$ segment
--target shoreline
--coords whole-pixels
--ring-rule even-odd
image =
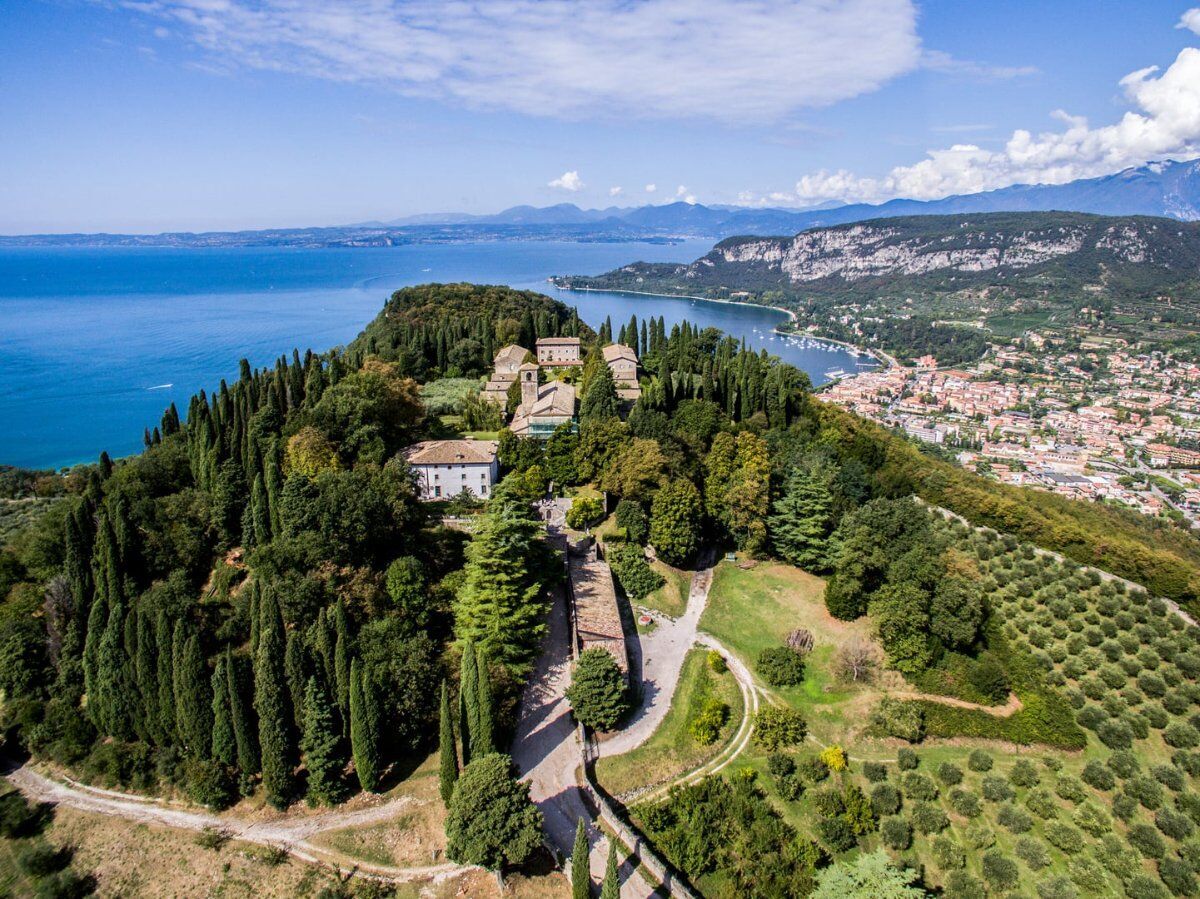
[[[617,289],[564,286],[554,283],[552,279],[547,279],[557,290],[624,294],[677,299],[688,299],[704,302],[744,306],[781,312],[787,316],[791,322],[797,322],[798,315],[792,310],[782,307],[750,302],[680,294],[674,294],[626,289]],[[882,351],[853,344],[843,340],[805,333],[780,331],[776,326],[771,333],[784,337],[792,337],[801,336],[809,339],[841,346],[877,360],[882,368],[890,368],[898,365],[894,358]],[[829,382],[834,383],[836,379]]]

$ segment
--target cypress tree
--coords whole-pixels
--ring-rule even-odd
[[[229,694],[229,703],[237,752],[237,764],[242,773],[244,784],[260,770],[257,730],[254,725],[250,705],[246,700],[247,693],[245,667],[241,658],[233,655],[227,648],[226,655],[227,682]]]
[[[305,766],[308,773],[308,786],[307,799],[310,805],[325,804],[334,804],[340,801],[344,793],[342,779],[345,761],[339,750],[342,740],[336,728],[332,699],[318,677],[310,677],[307,682],[305,698],[305,727],[302,745]]]
[[[173,633],[165,610],[159,610],[155,624],[157,688],[158,693],[157,702],[159,717],[158,729],[161,745],[173,745],[178,737],[175,717],[173,641]]]
[[[286,685],[283,626],[273,595],[265,590],[260,598],[261,623],[255,675],[255,706],[259,721],[259,737],[263,782],[268,801],[277,808],[286,808],[292,796],[296,753],[293,732],[293,715]]]
[[[258,580],[252,580],[250,586],[248,608],[250,639],[250,651],[253,657],[257,653],[260,621],[260,610],[259,606],[260,600]]]
[[[237,747],[230,703],[229,660],[226,654],[217,659],[212,678],[212,716],[213,720],[211,754],[213,760],[232,767],[237,761]]]
[[[303,732],[306,710],[306,693],[307,681],[311,674],[307,651],[302,635],[295,631],[289,631],[286,638],[285,669],[289,694],[293,711],[293,722],[299,734]]]
[[[258,474],[254,478],[251,494],[251,501],[248,510],[249,514],[248,525],[244,534],[244,538],[249,545],[262,545],[270,541],[271,533],[268,500],[262,476]]]
[[[95,706],[95,714],[99,727],[108,735],[121,739],[130,739],[133,735],[133,685],[129,667],[129,659],[124,647],[124,609],[119,597],[111,608],[100,639],[96,657],[95,696],[89,694],[89,707]]]
[[[455,741],[449,686],[444,679],[441,686],[439,726],[439,791],[444,804],[449,804],[459,772],[457,751]]]
[[[213,700],[211,694],[211,679],[200,648],[199,635],[192,632],[183,644],[182,655],[176,673],[175,687],[176,697],[176,716],[185,751],[197,758],[206,759],[211,751],[213,740]]]
[[[610,848],[605,875],[601,888],[600,899],[620,899],[620,883],[617,856],[616,839],[609,837]]]
[[[98,589],[90,609],[83,651],[84,688],[88,698],[88,710],[89,716],[95,724],[100,725],[99,716],[100,703],[97,677],[99,649],[108,618],[107,600],[103,592]]]
[[[343,732],[345,736],[349,715],[350,671],[353,649],[348,620],[343,601],[339,599],[335,606],[334,615],[336,639],[334,649],[334,672],[337,704],[343,724]]]
[[[360,784],[365,791],[375,793],[378,789],[382,772],[382,762],[379,749],[379,717],[371,684],[363,672],[359,662],[356,658],[351,664],[350,685],[350,737],[356,772]]]
[[[137,648],[134,669],[134,677],[141,703],[141,718],[144,729],[150,741],[160,745],[164,745],[164,736],[161,732],[161,718],[158,705],[157,665],[155,656],[157,649],[154,624],[148,612],[139,608],[137,612],[137,627],[138,631]]]
[[[589,854],[589,848],[584,821],[581,817],[577,823],[576,833],[572,853],[571,869],[572,899],[591,899],[591,884]]]
[[[473,641],[467,640],[464,644],[460,668],[459,700],[460,712],[460,734],[462,745],[462,762],[465,767],[474,756],[481,754],[476,751],[475,742],[480,730],[478,670],[475,645]]]
[[[581,423],[607,418],[614,418],[618,416],[619,402],[612,373],[607,364],[599,364],[591,377],[580,401],[579,418]]]
[[[492,698],[490,684],[490,666],[485,652],[481,649],[475,653],[477,671],[478,713],[477,730],[472,732],[472,749],[477,756],[495,752]]]

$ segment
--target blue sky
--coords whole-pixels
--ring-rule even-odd
[[[0,233],[247,228],[335,224],[435,211],[491,212],[513,204],[635,205],[684,198],[704,203],[807,205],[829,199],[878,201],[894,196],[936,197],[1023,181],[1059,181],[1105,173],[1154,158],[1200,156],[1200,12],[1172,2],[963,2],[959,0],[471,0],[9,0],[0,7]]]

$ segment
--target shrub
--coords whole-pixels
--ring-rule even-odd
[[[572,675],[572,681],[566,692],[566,696],[578,721],[588,727],[606,731],[613,729],[629,710],[629,704],[624,677],[611,653],[600,647],[593,647],[585,650],[580,654]]]
[[[710,745],[715,742],[725,724],[728,720],[730,712],[729,706],[724,702],[716,698],[709,698],[688,724],[688,731],[699,745]]]
[[[887,768],[884,764],[873,762],[864,762],[861,767],[862,772],[865,778],[872,783],[878,783],[886,781],[888,775]]]
[[[971,752],[968,761],[968,768],[972,771],[981,773],[990,771],[993,766],[993,761],[991,755],[980,749],[976,749]]]
[[[1085,766],[1081,775],[1083,781],[1090,786],[1098,790],[1106,791],[1112,789],[1115,785],[1115,778],[1111,770],[1098,760],[1091,760]]]
[[[1108,760],[1108,765],[1115,774],[1123,779],[1129,777],[1140,768],[1140,764],[1137,758],[1131,753],[1127,751],[1119,751],[1113,753]]]
[[[1161,807],[1163,800],[1163,791],[1161,785],[1149,777],[1143,776],[1138,776],[1129,779],[1125,785],[1125,792],[1130,796],[1138,800],[1141,805],[1148,810],[1153,811]]]
[[[825,817],[819,818],[816,824],[817,833],[822,841],[833,853],[844,852],[855,846],[857,842],[856,838],[850,826],[843,818],[839,817]]]
[[[1001,806],[997,814],[997,821],[1013,833],[1020,834],[1027,833],[1033,826],[1033,818],[1023,811],[1009,802]]]
[[[1008,674],[997,658],[991,653],[986,652],[968,666],[966,679],[976,692],[991,702],[1000,702],[1008,696],[1011,688]]]
[[[1030,791],[1025,801],[1026,807],[1037,816],[1046,819],[1057,818],[1059,807],[1049,792],[1043,788],[1037,788]]]
[[[218,762],[195,760],[189,760],[185,767],[188,795],[195,802],[214,810],[223,810],[233,805],[239,798],[236,779],[230,769]]]
[[[985,899],[986,894],[983,883],[962,871],[953,871],[946,879],[944,894],[948,899]]]
[[[1172,763],[1190,776],[1195,777],[1200,776],[1200,753],[1190,752],[1177,752],[1172,755]]]
[[[983,823],[973,823],[965,830],[964,839],[967,847],[973,850],[987,849],[995,845],[996,839],[994,832]]]
[[[936,866],[943,871],[950,871],[964,868],[966,864],[966,855],[961,845],[949,836],[943,835],[935,838],[931,845]]]
[[[819,756],[808,756],[800,761],[798,765],[798,772],[809,784],[816,784],[826,779],[829,774],[829,768]]]
[[[1068,873],[1071,879],[1087,896],[1096,895],[1105,895],[1108,891],[1109,882],[1107,877],[1101,869],[1092,861],[1085,857],[1075,857],[1068,861]]]
[[[1030,787],[1035,786],[1040,782],[1040,777],[1036,769],[1032,763],[1022,758],[1015,763],[1009,774],[1009,779],[1012,784],[1019,787]]]
[[[847,768],[847,759],[844,750],[838,745],[834,744],[824,749],[820,754],[820,758],[825,764],[829,770],[835,773],[843,771]]]
[[[1186,749],[1195,748],[1200,742],[1200,735],[1192,725],[1179,722],[1175,722],[1163,730],[1163,741],[1173,748]]]
[[[1194,793],[1184,792],[1177,796],[1175,802],[1177,810],[1185,814],[1196,824],[1200,824],[1200,796]]]
[[[911,743],[916,743],[923,739],[925,732],[925,713],[923,707],[917,703],[885,698],[881,699],[872,712],[870,721],[873,728],[883,735],[906,740]],[[900,750],[902,759],[904,750]]]
[[[1137,824],[1130,828],[1127,837],[1129,843],[1146,858],[1161,859],[1165,853],[1165,845],[1161,837],[1156,829],[1146,824]]]
[[[810,801],[820,816],[831,817],[841,815],[845,810],[845,804],[842,794],[834,789],[824,789],[811,794]]]
[[[1056,821],[1048,824],[1044,830],[1044,835],[1047,841],[1066,854],[1073,855],[1081,851],[1084,843],[1083,836],[1079,830],[1069,825]]]
[[[950,762],[944,762],[939,765],[936,774],[938,780],[943,784],[949,786],[953,786],[962,782],[963,774],[960,768]]]
[[[1069,775],[1061,775],[1056,779],[1055,790],[1056,794],[1060,797],[1074,803],[1078,803],[1085,799],[1087,794],[1082,783],[1076,778]]]
[[[967,818],[976,818],[982,813],[982,804],[978,796],[971,792],[956,787],[949,793],[949,802],[953,810],[958,814]]]
[[[607,552],[607,559],[623,591],[633,601],[640,601],[666,583],[665,578],[648,565],[641,546],[632,543],[622,545]]]
[[[983,856],[982,867],[984,878],[992,889],[1000,891],[1009,889],[1016,884],[1019,876],[1019,870],[1016,864],[1012,859],[997,852],[988,852]]]
[[[1127,896],[1131,899],[1169,899],[1169,895],[1161,884],[1147,875],[1139,874],[1132,878],[1125,886]]]
[[[1165,835],[1176,840],[1182,840],[1188,838],[1194,832],[1194,826],[1191,821],[1186,815],[1166,809],[1160,809],[1155,815],[1155,823],[1158,829]]]
[[[1050,862],[1050,857],[1043,843],[1039,839],[1023,836],[1017,839],[1015,846],[1015,852],[1032,870],[1037,871],[1047,866]]]
[[[1039,899],[1079,899],[1079,895],[1069,878],[1062,876],[1056,876],[1037,882],[1036,887]]]
[[[902,747],[897,754],[897,760],[898,766],[902,771],[906,771],[916,769],[919,764],[919,758],[916,752],[906,747]]]
[[[1097,728],[1097,735],[1103,744],[1111,749],[1128,749],[1132,746],[1133,738],[1133,733],[1129,724],[1124,721],[1111,719],[1101,723]]]
[[[807,731],[806,722],[802,715],[795,710],[770,706],[764,706],[755,715],[755,729],[754,734],[755,742],[769,751],[773,751],[782,746],[796,745],[804,741]]]
[[[1113,798],[1112,805],[1112,810],[1114,815],[1121,820],[1127,822],[1133,818],[1137,811],[1138,803],[1134,798],[1124,793],[1119,793]]]
[[[875,814],[880,817],[897,814],[901,806],[901,796],[899,790],[889,784],[878,784],[872,789],[870,797],[871,805]]]
[[[1122,881],[1126,881],[1142,868],[1142,861],[1138,853],[1128,846],[1126,842],[1115,834],[1107,834],[1102,837],[1099,843],[1093,850],[1096,858],[1106,869]]]
[[[718,674],[724,674],[728,669],[727,661],[719,651],[714,649],[708,651],[706,657],[710,670]]]
[[[791,756],[781,753],[776,752],[767,756],[767,765],[768,773],[774,777],[784,777],[794,774],[796,770],[796,762]]]
[[[1137,687],[1147,696],[1153,698],[1161,698],[1166,692],[1167,687],[1165,682],[1161,676],[1155,673],[1148,672],[1144,672],[1137,677]]]
[[[1189,865],[1176,858],[1165,858],[1158,863],[1159,877],[1175,896],[1194,896],[1197,889],[1197,882],[1193,872]]]
[[[884,845],[893,850],[900,851],[908,849],[912,843],[912,828],[908,821],[901,817],[888,817],[881,822],[880,829],[881,839]]]
[[[910,771],[903,776],[901,781],[904,797],[918,800],[929,801],[935,800],[939,794],[939,789],[932,779],[922,773]]]
[[[919,832],[927,835],[943,832],[949,825],[949,819],[939,806],[929,802],[919,802],[914,807],[911,814],[913,826]]]
[[[1111,822],[1107,815],[1097,806],[1090,802],[1085,802],[1079,806],[1073,817],[1075,824],[1088,834],[1097,837],[1111,831]]]
[[[995,776],[989,776],[982,779],[982,794],[987,801],[1002,802],[1013,798],[1015,794],[1008,781],[1001,777]]]
[[[1151,768],[1151,773],[1156,780],[1161,784],[1174,792],[1178,792],[1184,789],[1185,783],[1183,774],[1178,768],[1168,765],[1158,765]]]
[[[800,654],[786,647],[771,647],[761,651],[757,659],[756,668],[758,672],[769,685],[777,687],[794,686],[804,682],[804,660]]]

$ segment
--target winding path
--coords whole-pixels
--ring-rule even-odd
[[[24,764],[5,775],[11,784],[30,800],[68,807],[87,812],[119,817],[135,822],[195,831],[216,830],[228,834],[230,838],[283,850],[303,861],[328,865],[342,873],[354,873],[395,882],[431,881],[438,882],[472,871],[474,867],[448,863],[427,866],[401,867],[373,864],[351,860],[308,841],[321,832],[378,823],[394,818],[406,807],[421,801],[410,797],[400,797],[376,806],[361,809],[334,811],[316,815],[292,815],[269,821],[253,821],[172,807],[159,800],[55,780]]]

